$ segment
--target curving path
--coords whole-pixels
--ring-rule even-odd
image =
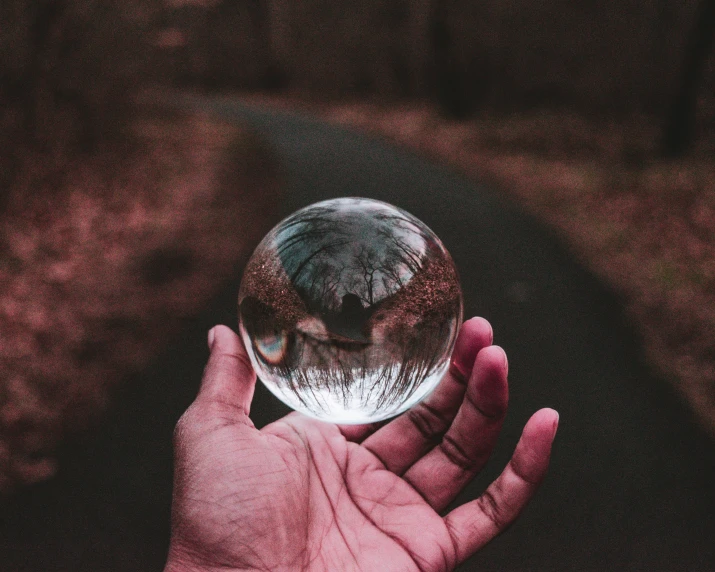
[[[234,99],[195,97],[184,102],[235,120],[247,121],[271,140],[279,152],[287,185],[282,215],[320,199],[338,196],[369,196],[399,205],[425,221],[442,239],[460,268],[467,316],[479,314],[493,322],[496,340],[510,355],[511,406],[500,444],[486,471],[463,493],[461,501],[476,497],[506,463],[529,414],[544,405],[559,409],[561,420],[549,478],[517,524],[463,566],[462,570],[647,571],[715,570],[715,445],[692,423],[688,411],[671,392],[640,363],[636,339],[623,320],[617,300],[572,259],[549,232],[481,186],[414,155],[377,140],[297,115],[246,107]],[[235,325],[237,278],[205,313],[189,324],[177,342],[131,385],[101,430],[68,450],[60,477],[15,497],[0,510],[0,569],[4,571],[138,571],[162,569],[167,540],[171,476],[170,436],[175,421],[194,396],[207,354],[204,333],[216,322]],[[285,408],[259,386],[251,415],[260,426],[285,413]]]

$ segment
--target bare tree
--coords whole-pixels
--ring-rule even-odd
[[[354,258],[357,268],[361,271],[362,285],[360,298],[369,306],[375,305],[375,290],[376,274],[380,271],[379,258],[374,249],[367,247],[362,247],[358,253]]]

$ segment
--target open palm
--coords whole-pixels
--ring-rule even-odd
[[[507,408],[506,357],[501,349],[492,345],[491,327],[483,319],[473,319],[462,325],[451,367],[432,396],[406,413],[383,426],[338,427],[294,413],[258,431],[247,417],[256,379],[240,339],[229,329],[220,325],[210,333],[211,355],[198,397],[179,422],[176,432],[176,460],[171,547],[166,570],[451,570],[495,536],[517,516],[545,474],[558,417],[552,410],[541,410],[531,418],[508,467],[480,498],[454,509],[443,517],[440,513],[485,464],[494,445]]]

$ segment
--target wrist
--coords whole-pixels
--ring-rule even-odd
[[[176,561],[168,560],[166,564],[163,572],[205,572],[199,568],[187,566],[186,565]]]
[[[167,561],[166,565],[163,572],[198,572],[198,570],[185,567],[177,562]]]
[[[163,572],[208,572],[207,569],[201,568],[197,566],[179,559],[174,558],[170,555],[168,558]]]
[[[254,572],[253,569],[240,568],[234,569],[219,568],[196,566],[198,565],[175,560],[169,558],[164,568],[163,572],[235,572]]]
[[[254,569],[244,568],[229,568],[225,566],[214,566],[198,563],[187,554],[170,546],[170,548],[165,567],[163,572],[254,572]]]
[[[196,563],[193,559],[183,552],[177,549],[173,544],[170,547],[166,565],[165,564],[164,572],[211,572],[210,568]]]

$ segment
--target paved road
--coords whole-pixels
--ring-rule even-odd
[[[414,155],[381,142],[304,117],[246,108],[229,99],[193,100],[229,119],[248,121],[272,141],[280,153],[287,187],[282,215],[320,199],[338,196],[368,196],[397,204],[424,220],[442,239],[460,268],[467,315],[483,315],[493,323],[497,340],[510,354],[511,408],[498,449],[486,471],[462,495],[461,501],[476,497],[505,464],[530,413],[545,405],[560,410],[561,422],[549,478],[519,522],[464,566],[463,570],[646,571],[715,571],[715,445],[695,426],[675,395],[640,363],[635,336],[623,320],[617,300],[571,258],[550,233],[479,185]],[[235,325],[239,275],[210,308],[189,324],[173,346],[131,384],[101,430],[67,450],[63,471],[53,482],[33,488],[14,499],[0,514],[0,571],[144,571],[161,569],[167,542],[171,476],[170,437],[173,424],[193,396],[206,358],[205,331],[217,321]],[[287,411],[259,386],[252,411],[259,427]]]

